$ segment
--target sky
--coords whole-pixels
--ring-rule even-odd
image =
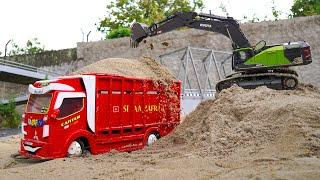
[[[5,44],[11,39],[17,44],[22,47],[26,44],[27,40],[38,38],[39,43],[43,44],[46,50],[71,48],[76,47],[76,42],[86,41],[86,35],[91,31],[89,37],[89,41],[95,41],[103,39],[104,35],[97,31],[97,24],[106,14],[106,6],[109,0],[0,0],[0,21],[1,25],[0,30],[0,52],[3,52],[0,56],[4,55]],[[244,16],[252,17],[255,16],[263,19],[267,14],[269,20],[272,16],[271,10],[272,4],[272,0],[203,0],[206,8],[202,11],[208,13],[210,9],[212,14],[227,16],[219,7],[222,2],[226,8],[228,15],[233,17],[238,20],[243,20]],[[277,10],[283,12],[281,18],[287,18],[294,0],[274,0]],[[10,51],[11,43],[8,46],[8,51]]]

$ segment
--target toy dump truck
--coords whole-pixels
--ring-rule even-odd
[[[87,150],[94,154],[104,153],[114,149],[118,151],[132,151],[143,148],[146,145],[150,145],[159,138],[164,136],[171,132],[180,122],[180,91],[181,81],[175,81],[168,83],[146,79],[124,77],[120,76],[104,74],[82,74],[84,75],[66,76],[53,80],[37,81],[33,85],[29,85],[30,96],[23,117],[22,129],[23,137],[21,141],[19,154],[23,156],[41,159],[50,159],[71,156],[79,156]]]

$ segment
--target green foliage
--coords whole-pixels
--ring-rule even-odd
[[[283,13],[281,11],[276,9],[275,3],[274,0],[272,0],[272,14],[276,22],[277,20],[278,22],[280,15]]]
[[[16,108],[15,102],[14,101],[14,97],[10,98],[10,99],[8,104],[0,104],[0,115],[3,119],[2,120],[2,124],[0,124],[4,127],[13,128],[17,128],[20,124],[20,116],[18,112],[17,112],[15,108]]]
[[[119,28],[111,30],[107,35],[108,40],[109,39],[113,39],[123,37],[130,36],[131,32],[130,28],[120,27]]]
[[[137,21],[135,22],[143,23],[149,25],[154,22],[160,21],[161,20],[177,11],[192,11],[201,10],[204,6],[202,0],[184,0],[130,0],[119,0],[115,1],[113,0],[106,6],[107,12],[107,16],[99,22],[98,27],[98,31],[105,33],[110,33],[114,30],[116,30],[115,34],[119,34],[119,32],[124,35],[130,35],[125,33],[128,31],[122,28],[129,28],[132,22]],[[105,36],[109,38],[109,35]],[[114,38],[114,35],[110,36]]]
[[[39,42],[37,38],[33,38],[33,39],[27,41],[25,47],[21,47],[17,44],[14,42],[12,42],[12,49],[9,53],[9,55],[14,55],[31,54],[35,54],[40,53],[45,51],[44,46]]]
[[[294,3],[292,7],[291,6],[292,15],[293,17],[306,16],[319,15],[320,13],[320,0],[294,0]]]

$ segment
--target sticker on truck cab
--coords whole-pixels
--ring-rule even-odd
[[[61,125],[62,127],[70,124],[80,119],[80,115],[78,115],[65,121],[61,123]]]
[[[30,125],[32,127],[42,127],[44,124],[44,120],[42,119],[28,119],[28,125]]]

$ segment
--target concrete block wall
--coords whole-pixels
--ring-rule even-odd
[[[41,53],[35,54],[20,55],[12,56],[7,57],[7,59],[13,61],[37,67],[50,66],[59,65],[63,63],[70,63],[77,60],[76,48],[72,48],[70,49],[54,50],[50,51],[46,51]]]

